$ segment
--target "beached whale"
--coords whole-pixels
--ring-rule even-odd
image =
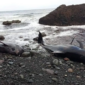
[[[79,41],[77,39],[78,44],[79,42],[80,47],[75,46],[71,44],[65,45],[45,45],[43,41],[42,35],[39,31],[38,39],[38,43],[45,49],[49,52],[53,54],[55,56],[59,56],[64,58],[67,57],[71,60],[80,62],[85,63],[85,52],[83,44]]]
[[[0,53],[8,53],[14,55],[19,55],[19,56],[24,52],[23,48],[15,44],[8,43],[0,42]]]

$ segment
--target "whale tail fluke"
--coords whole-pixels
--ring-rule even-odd
[[[42,34],[39,30],[38,39],[38,43],[44,45]]]

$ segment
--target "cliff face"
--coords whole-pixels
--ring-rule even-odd
[[[59,7],[47,15],[39,19],[39,23],[41,24],[48,25],[56,25],[61,26],[74,25],[84,25],[85,23],[85,4],[80,4],[82,5],[72,5],[68,6],[64,5],[59,6]]]

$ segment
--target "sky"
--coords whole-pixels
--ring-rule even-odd
[[[20,10],[25,10],[38,9],[45,9],[52,8],[56,8],[60,5],[64,4],[69,5],[74,5],[72,4],[76,5],[74,4],[80,4],[85,3],[85,0],[0,0],[0,11],[7,11]]]

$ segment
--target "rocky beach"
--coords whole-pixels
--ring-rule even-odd
[[[55,84],[60,85],[84,85],[85,81],[84,83],[85,75],[84,76],[85,69],[85,64],[84,64],[81,62],[75,62],[71,61],[67,58],[64,58],[64,59],[57,56],[56,57],[52,55],[45,50],[41,47],[38,49],[32,49],[28,46],[25,46],[24,48],[25,52],[21,55],[23,56],[16,56],[8,54],[3,53],[5,54],[0,53],[0,85],[31,85],[57,85]],[[81,35],[81,33],[76,36],[74,35],[70,37],[71,36],[62,37],[58,37],[57,40],[56,44],[60,44],[59,43],[62,42],[61,44],[70,44],[71,41],[74,36],[76,37],[74,38],[81,40],[83,42],[85,39],[83,34],[84,30],[83,31]],[[78,46],[78,44],[75,39],[73,43],[73,44]],[[56,41],[52,39],[53,40],[49,43],[53,43],[51,42]],[[49,42],[49,38],[47,41]],[[80,32],[82,30],[81,28]]]
[[[62,26],[56,26],[42,25],[38,23],[39,19],[47,14],[51,12],[51,9],[50,11],[48,10],[40,11],[42,10],[35,11],[31,10],[33,11],[16,12],[8,13],[1,14],[0,19],[0,28],[1,26],[0,33],[2,42],[11,42],[13,45],[13,43],[23,47],[24,51],[22,55],[21,56],[17,56],[4,53],[0,53],[0,85],[84,85],[85,81],[85,73],[84,75],[85,69],[85,64],[84,64],[81,62],[75,62],[66,57],[65,58],[61,58],[57,56],[53,56],[52,54],[48,52],[43,48],[40,46],[38,49],[39,44],[37,43],[37,39],[39,31],[42,32],[44,41],[45,44],[50,45],[58,45],[62,44],[65,45],[70,44],[73,38],[75,38],[72,44],[76,46],[79,46],[78,42],[75,40],[78,40],[82,42],[85,49],[85,25],[80,25]],[[13,20],[20,20],[20,23],[16,24],[18,23],[11,22],[14,24],[8,26],[4,26],[2,23],[3,21],[7,21],[7,24],[9,24],[8,21],[12,21]],[[8,14],[9,16],[6,15]]]

